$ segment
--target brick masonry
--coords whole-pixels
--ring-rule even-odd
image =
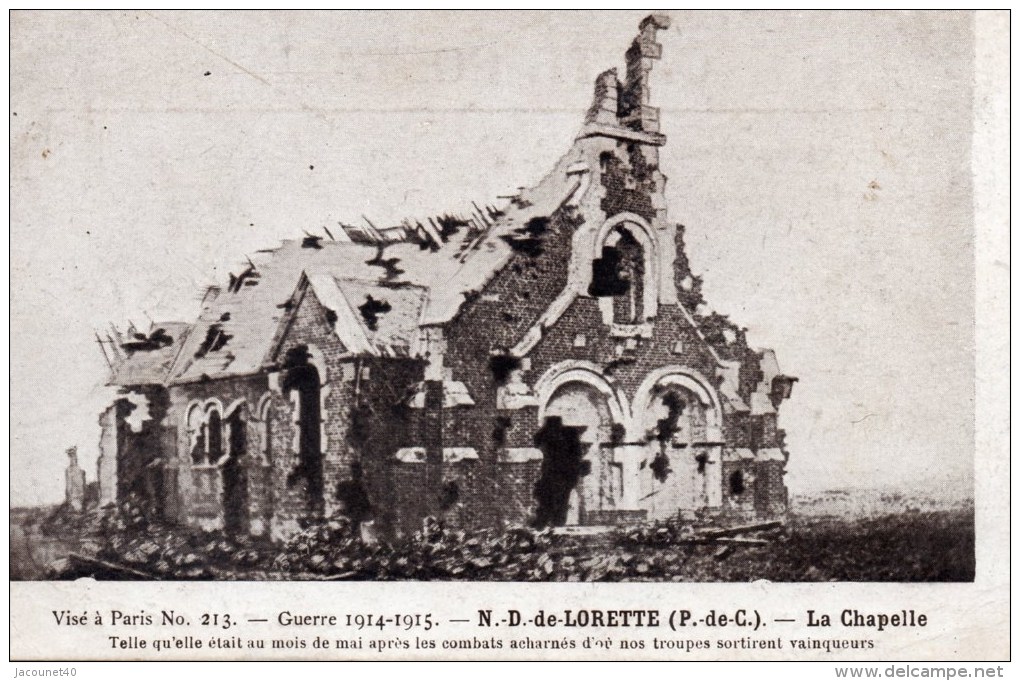
[[[277,333],[263,369],[253,374],[167,385],[123,386],[148,402],[148,419],[129,424],[135,403],[124,397],[104,414],[100,491],[103,501],[138,499],[167,521],[283,539],[308,522],[342,513],[374,524],[381,533],[398,536],[416,531],[428,515],[460,528],[497,527],[534,522],[544,461],[535,438],[547,409],[578,418],[570,400],[604,400],[598,427],[581,428],[588,465],[599,469],[576,487],[603,505],[568,521],[607,524],[704,511],[768,518],[787,512],[784,435],[775,425],[784,376],[766,386],[761,354],[748,346],[745,331],[720,315],[704,312],[700,278],[692,274],[684,249],[684,228],[666,221],[665,178],[659,169],[658,111],[648,105],[648,72],[662,50],[653,40],[664,19],[646,20],[628,55],[627,81],[619,84],[613,70],[600,75],[585,128],[563,161],[537,191],[568,163],[586,178],[581,190],[511,228],[496,226],[509,253],[481,286],[470,290],[452,318],[420,329],[423,345],[439,341],[445,349],[389,356],[351,352],[334,329],[337,317],[308,286],[298,292]],[[634,263],[624,292],[605,296],[591,287],[596,249],[604,255],[617,238]],[[290,377],[312,366],[318,379],[318,423],[311,423]],[[661,434],[669,391],[687,400],[673,417],[689,419],[673,433]],[[445,392],[456,383],[471,399],[449,402]],[[588,393],[569,390],[571,382],[586,382]],[[308,453],[306,442],[317,442],[320,450]],[[311,440],[301,429],[320,429]],[[725,364],[737,367],[726,379]]]

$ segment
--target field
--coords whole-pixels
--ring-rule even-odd
[[[716,539],[718,524],[641,526],[591,534],[567,534],[521,528],[468,534],[445,530],[434,523],[400,544],[365,544],[356,530],[341,518],[310,527],[283,545],[231,540],[224,535],[150,525],[136,508],[71,517],[57,510],[12,511],[11,579],[72,579],[83,576],[104,579],[603,581],[717,582],[767,580],[775,582],[859,581],[913,582],[974,580],[974,506],[967,501],[950,504],[921,497],[863,492],[834,491],[795,499],[791,515],[784,525]]]

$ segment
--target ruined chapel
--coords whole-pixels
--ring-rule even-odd
[[[452,527],[612,525],[706,513],[762,518],[786,513],[784,433],[777,426],[777,410],[797,379],[781,374],[773,351],[750,348],[743,329],[707,309],[684,251],[684,228],[668,221],[659,154],[666,142],[649,89],[649,75],[662,50],[655,34],[670,25],[667,17],[646,17],[626,55],[626,74],[606,70],[595,81],[594,98],[572,146],[539,183],[495,205],[391,226],[344,226],[322,236],[307,236],[255,255],[223,285],[207,289],[196,321],[157,323],[143,333],[136,328],[101,341],[119,397],[100,417],[99,502],[106,505],[134,498],[163,521],[278,539],[291,535],[309,521],[344,514],[391,536],[407,535],[431,515]]]

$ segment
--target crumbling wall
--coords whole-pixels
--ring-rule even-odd
[[[97,480],[99,488],[99,505],[103,507],[117,503],[117,460],[120,443],[119,431],[122,422],[118,414],[119,408],[115,402],[102,412],[99,417],[99,422],[101,433],[99,443],[99,456],[97,460]]]
[[[328,516],[337,512],[339,505],[337,490],[340,484],[349,479],[355,458],[346,441],[350,425],[354,377],[347,351],[336,335],[332,325],[336,315],[320,302],[313,290],[308,289],[300,301],[276,357],[279,372],[273,404],[280,424],[274,433],[274,450],[279,455],[274,459],[273,486],[278,498],[274,508],[274,534],[287,534],[310,518]],[[314,474],[302,467],[300,444],[299,404],[287,384],[287,358],[303,354],[318,373],[320,403],[319,410],[320,430],[318,441],[321,451]]]
[[[653,197],[659,190],[660,183],[664,183],[664,179],[658,168],[658,151],[656,147],[629,142],[618,141],[614,151],[605,151],[600,156],[600,181],[605,189],[605,195],[601,202],[601,207],[607,219],[624,212],[636,214],[651,222],[656,218],[657,212]]]
[[[117,500],[122,502],[131,499],[146,506],[151,516],[163,519],[171,516],[172,505],[168,505],[168,497],[175,493],[166,482],[163,471],[167,461],[172,455],[173,427],[165,419],[169,405],[168,393],[164,388],[157,386],[135,386],[126,390],[114,405],[117,423],[116,476]]]
[[[352,401],[348,406],[352,422],[347,437],[348,444],[357,457],[354,470],[348,470],[338,488],[338,497],[343,508],[360,503],[369,505],[363,520],[373,520],[380,533],[410,532],[420,527],[420,520],[428,513],[423,463],[400,462],[395,456],[398,449],[425,445],[423,410],[412,408],[409,403],[413,388],[424,379],[424,364],[421,360],[405,358],[363,358],[354,365],[356,380]]]
[[[773,517],[785,514],[789,507],[788,491],[784,483],[785,469],[785,460],[772,459],[757,462],[755,478],[754,499],[754,507],[757,517]]]
[[[629,339],[615,336],[604,322],[595,298],[580,296],[545,334],[520,365],[508,371],[492,372],[492,353],[519,340],[520,330],[512,324],[518,316],[514,301],[522,300],[518,295],[494,297],[488,286],[447,331],[447,364],[453,376],[467,385],[475,405],[446,411],[445,446],[477,446],[480,464],[461,489],[461,500],[467,510],[462,514],[469,525],[489,525],[531,522],[537,506],[534,492],[541,475],[542,457],[527,458],[526,450],[536,451],[535,434],[539,429],[537,405],[510,410],[497,408],[496,393],[500,383],[515,371],[529,386],[551,367],[565,360],[585,360],[600,366],[610,383],[621,387],[630,400],[650,372],[664,366],[681,364],[709,377],[715,374],[715,360],[677,305],[661,304],[649,338]],[[567,262],[565,243],[561,252],[549,247],[561,265]],[[513,450],[518,460],[508,461],[506,452]],[[479,496],[473,496],[473,484],[479,488]],[[485,334],[476,333],[479,328],[487,329]]]
[[[534,434],[538,428],[537,405],[512,410],[498,409],[495,398],[499,386],[512,379],[531,385],[551,367],[565,360],[583,360],[601,367],[602,374],[631,400],[648,375],[663,366],[678,365],[694,371],[718,387],[716,352],[722,359],[739,360],[738,395],[747,403],[761,380],[760,356],[747,345],[745,331],[718,315],[694,316],[695,328],[691,316],[701,304],[701,280],[692,273],[683,246],[683,228],[659,234],[675,234],[676,258],[672,279],[676,284],[680,303],[660,302],[653,323],[640,333],[619,333],[605,323],[596,298],[582,295],[575,300],[551,328],[547,328],[525,358],[500,359],[501,350],[518,342],[529,327],[523,320],[536,319],[555,296],[567,275],[563,264],[569,261],[569,244],[555,239],[555,231],[536,256],[518,253],[503,276],[499,275],[462,309],[460,316],[447,328],[446,364],[451,376],[466,383],[475,405],[446,411],[444,425],[444,445],[479,445],[480,464],[472,476],[488,494],[477,499],[461,490],[462,503],[473,512],[461,514],[480,526],[529,522],[535,514],[534,490],[541,476],[541,457],[508,462],[502,455],[509,450],[535,449]],[[654,163],[657,154],[644,152],[640,145],[620,143],[614,153],[603,153],[598,182],[603,188],[600,208],[591,219],[595,225],[620,212],[636,213],[651,221],[661,217],[655,197],[665,182]],[[779,446],[774,417],[731,411],[723,415],[723,434],[728,446],[742,448]],[[747,470],[740,504],[768,497],[768,508],[774,511],[785,497],[781,464],[770,462],[768,475],[759,476],[754,465]],[[721,480],[725,500],[728,464],[702,452],[696,467],[720,467],[711,480]],[[525,271],[515,259],[532,256],[546,270],[542,279],[515,276]],[[485,436],[499,430],[498,442]]]
[[[79,467],[77,456],[77,447],[71,447],[66,452],[69,458],[68,465],[65,470],[65,506],[72,511],[81,513],[85,508],[86,502],[86,472]]]
[[[722,485],[723,511],[736,518],[743,519],[753,517],[755,505],[755,491],[758,486],[757,473],[757,467],[752,453],[749,449],[728,447],[724,452],[722,464]]]
[[[193,461],[193,448],[197,435],[189,422],[189,411],[194,408],[206,413],[210,408],[217,412],[222,444],[220,458],[228,452],[227,430],[226,425],[229,410],[245,408],[247,413],[245,424],[246,454],[238,463],[244,468],[244,477],[249,481],[245,511],[249,520],[263,516],[264,492],[251,482],[263,474],[259,469],[261,462],[257,452],[261,440],[256,411],[262,399],[269,391],[267,375],[250,376],[201,381],[171,386],[169,393],[170,400],[165,420],[173,430],[173,446],[167,460],[167,477],[175,477],[177,490],[173,501],[179,506],[174,518],[179,522],[209,529],[220,529],[224,527],[222,470],[220,461]]]
[[[300,303],[281,346],[280,358],[300,347],[309,349],[320,374],[322,402],[320,415],[322,423],[321,501],[309,497],[308,479],[292,474],[301,465],[293,446],[295,406],[285,389],[272,399],[281,427],[274,429],[275,451],[280,453],[274,471],[278,499],[274,513],[278,533],[284,533],[310,516],[354,513],[362,520],[374,520],[380,532],[391,532],[395,526],[420,524],[423,485],[417,479],[419,466],[410,471],[394,459],[398,448],[421,445],[422,414],[407,405],[412,387],[423,380],[422,360],[387,357],[351,357],[331,327],[335,317],[309,289]],[[374,314],[385,315],[388,311],[376,308]]]
[[[498,385],[486,361],[492,348],[487,334],[467,333],[468,328],[492,328],[492,335],[499,335],[502,316],[497,307],[476,309],[465,320],[464,333],[450,332],[448,358],[455,376],[467,384],[476,405],[446,411],[445,445],[478,446],[480,464],[468,483],[462,485],[461,500],[470,511],[463,514],[470,525],[494,525],[530,522],[536,509],[534,491],[541,474],[542,457],[528,459],[521,453],[516,461],[506,461],[506,451],[537,450],[534,438],[539,428],[537,405],[512,410],[498,409],[495,398]],[[604,324],[596,299],[581,296],[544,335],[526,359],[527,370],[521,369],[523,379],[531,385],[551,367],[565,360],[584,360],[602,367],[604,376],[632,399],[649,373],[663,366],[682,365],[707,376],[714,376],[715,361],[677,306],[662,304],[650,338],[640,338],[633,348],[628,348],[627,339],[614,337],[611,328]],[[472,496],[473,484],[479,488],[480,496]],[[584,344],[577,343],[579,335],[584,337]]]
[[[566,286],[573,233],[581,221],[572,208],[566,207],[520,231],[511,259],[478,294],[468,300],[446,330],[446,365],[451,375],[464,384],[475,405],[449,408],[443,411],[443,447],[474,447],[479,460],[455,464],[450,476],[459,486],[459,503],[464,510],[454,517],[469,526],[495,526],[528,522],[527,512],[534,507],[533,491],[540,465],[534,462],[510,463],[505,460],[505,450],[535,448],[533,437],[537,426],[537,406],[518,410],[497,410],[496,391],[518,369],[512,361],[502,360]]]

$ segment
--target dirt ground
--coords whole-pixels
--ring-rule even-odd
[[[15,580],[39,580],[48,578],[48,566],[58,563],[75,549],[75,542],[68,539],[47,535],[41,526],[44,521],[56,511],[56,506],[12,509],[9,516],[10,532],[10,579]]]

